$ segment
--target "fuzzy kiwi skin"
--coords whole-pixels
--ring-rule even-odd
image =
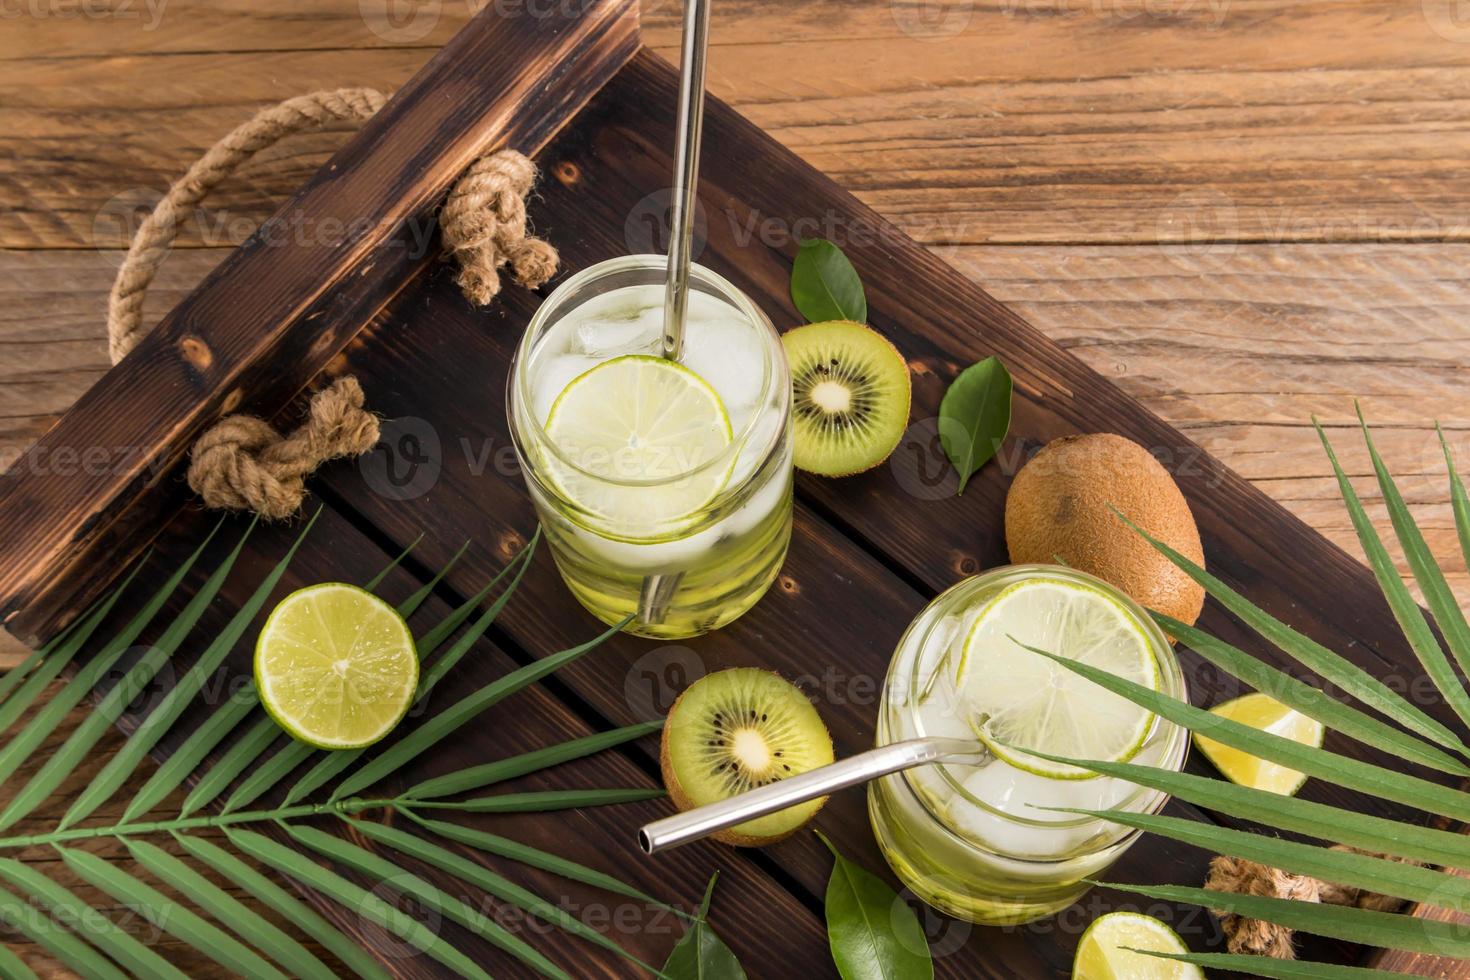
[[[788,335],[810,327],[820,327],[830,324],[844,324],[861,328],[884,342],[893,353],[898,362],[905,365],[905,383],[903,393],[903,402],[899,415],[906,419],[911,411],[912,397],[912,384],[907,369],[907,360],[894,344],[885,336],[869,325],[850,320],[836,320],[799,326],[787,332]],[[904,438],[901,430],[899,436],[881,457],[856,468],[839,471],[830,471],[820,470],[797,464],[797,468],[817,476],[834,479],[840,479],[866,472],[879,466],[889,458]]]
[[[681,813],[694,808],[696,804],[686,795],[676,776],[670,755],[670,726],[666,724],[661,732],[660,761],[663,782],[671,800]],[[739,833],[732,828],[716,832],[709,835],[714,840],[736,847],[761,847],[781,842],[806,827],[825,805],[828,798],[822,797],[808,820],[786,832],[775,836],[762,837]],[[672,718],[685,696],[681,693],[669,711],[668,717]]]
[[[1113,433],[1062,437],[1048,444],[1020,470],[1007,493],[1005,527],[1011,562],[1019,564],[1064,562],[1114,585],[1145,607],[1193,625],[1204,604],[1205,590],[1118,518],[1111,507],[1197,564],[1205,564],[1198,528],[1186,500],[1168,471],[1140,445]]]

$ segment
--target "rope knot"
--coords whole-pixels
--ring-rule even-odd
[[[536,168],[528,158],[513,151],[505,150],[477,160],[454,186],[440,214],[440,229],[446,247],[461,267],[456,282],[472,304],[486,306],[501,290],[499,268],[509,264],[518,283],[531,288],[542,285],[556,272],[558,256],[551,244],[528,235],[525,197],[535,184]]]
[[[254,416],[234,415],[221,420],[198,440],[192,450],[187,482],[209,507],[253,511],[270,520],[282,520],[298,512],[305,494],[304,478],[328,460],[366,453],[379,439],[379,419],[365,409],[363,391],[355,378],[345,377],[312,396],[308,419],[298,430],[284,437],[265,421]]]

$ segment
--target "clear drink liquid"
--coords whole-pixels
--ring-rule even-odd
[[[545,429],[554,403],[573,381],[604,362],[627,355],[657,355],[663,330],[663,258],[634,256],[592,268],[567,283],[547,300],[522,343],[512,383],[512,418],[532,497],[563,578],[582,604],[605,622],[616,623],[631,615],[630,632],[664,638],[689,637],[728,623],[755,603],[777,576],[789,543],[792,509],[792,469],[789,427],[790,383],[780,343],[768,320],[735,288],[696,266],[681,364],[713,388],[728,417],[732,437],[723,459],[690,461],[728,473],[717,495],[690,511],[688,495],[670,491],[683,474],[656,480],[607,481],[609,493],[636,494],[635,516],[610,517],[572,498],[555,477],[557,467],[575,466]]]
[[[1088,890],[1084,879],[1098,875],[1115,861],[1137,836],[1126,828],[1096,819],[1046,811],[1044,807],[1154,811],[1168,798],[1111,776],[1077,780],[1048,778],[993,758],[982,766],[925,766],[870,783],[869,812],[880,847],[897,875],[926,902],[950,914],[991,925],[1023,923],[1061,910]],[[895,653],[886,683],[878,730],[879,744],[931,735],[974,739],[963,696],[955,687],[953,667],[974,620],[987,602],[1008,586],[1029,576],[1080,577],[1093,586],[1102,586],[1136,609],[1129,599],[1093,579],[1061,568],[1018,566],[963,581],[936,599],[911,625]],[[1184,730],[1157,718],[1133,763],[1178,769],[1188,743]],[[1148,630],[1166,694],[1182,695],[1183,677],[1167,640],[1155,628]],[[1139,611],[1140,625],[1149,622]]]

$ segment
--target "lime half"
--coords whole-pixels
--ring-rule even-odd
[[[711,501],[727,483],[731,466],[719,460],[733,439],[731,421],[717,392],[696,373],[673,361],[647,355],[626,355],[603,362],[572,380],[551,405],[545,432],[561,455],[547,460],[548,475],[566,497],[588,511],[608,519],[646,525],[691,514]]]
[[[1264,694],[1252,693],[1220,704],[1210,710],[1212,714],[1307,745],[1321,747],[1325,729],[1321,723],[1286,706]],[[1196,733],[1194,740],[1197,747],[1229,780],[1240,785],[1288,796],[1295,794],[1305,781],[1305,774],[1242,752]]]
[[[1074,960],[1072,980],[1204,980],[1204,974],[1198,966],[1148,955],[1133,950],[1184,954],[1190,951],[1173,929],[1155,918],[1132,912],[1115,912],[1101,916],[1088,927],[1079,944]]]
[[[969,714],[976,732],[996,756],[1018,768],[1054,779],[1086,779],[1096,775],[1083,769],[1038,758],[1023,751],[1032,749],[1054,755],[1105,761],[1128,761],[1143,747],[1155,715],[1050,660],[1024,648],[1023,644],[1102,669],[1154,690],[1159,689],[1160,671],[1147,636],[1134,616],[1114,598],[1088,585],[1055,579],[1034,578],[1009,586],[980,610],[967,637],[956,676],[961,709]]]
[[[323,749],[359,748],[374,743],[389,733],[405,715],[416,693],[419,665],[414,639],[401,616],[387,603],[354,585],[327,583],[299,590],[286,597],[270,614],[258,638],[255,655],[255,677],[260,701],[277,723],[295,738]]]

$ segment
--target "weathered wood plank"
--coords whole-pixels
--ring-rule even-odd
[[[1466,240],[1470,223],[1457,166],[1470,148],[1463,120],[1470,47],[1444,3],[1260,0],[1087,3],[1082,2],[875,0],[779,5],[743,0],[715,11],[711,89],[923,243],[1056,242]],[[9,95],[0,109],[0,181],[12,190],[0,230],[1,247],[115,245],[129,200],[160,193],[200,152],[262,103],[342,83],[396,87],[475,9],[547,10],[541,0],[481,0],[405,5],[385,28],[376,16],[387,0],[334,0],[309,16],[279,0],[263,9],[172,0],[153,32],[115,18],[78,19],[65,35],[44,18],[9,19],[0,82]],[[219,240],[259,222],[312,173],[336,142],[315,136],[292,142],[220,190],[186,237]],[[645,0],[651,46],[673,57],[677,4]],[[431,33],[406,43],[384,42],[359,10],[385,34],[406,39],[433,18]]]

